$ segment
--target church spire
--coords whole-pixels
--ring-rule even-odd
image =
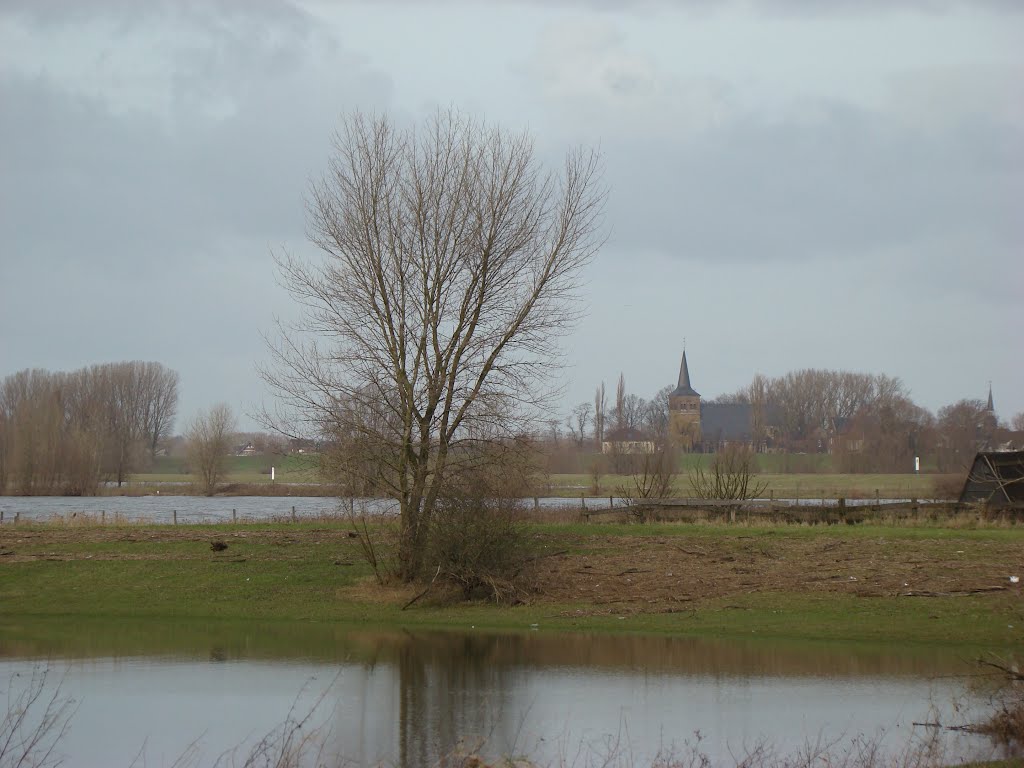
[[[674,396],[692,396],[699,397],[699,395],[691,386],[686,353],[684,348],[682,357],[677,387],[671,394]]]
[[[989,383],[989,389],[987,402],[986,409],[989,412],[994,412],[994,408],[992,392],[991,380]]]

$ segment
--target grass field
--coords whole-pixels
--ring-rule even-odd
[[[384,626],[528,628],[668,633],[697,636],[767,637],[1002,648],[1024,644],[1024,593],[1007,579],[1024,569],[1024,527],[955,530],[933,527],[840,526],[833,527],[692,525],[533,525],[529,534],[545,557],[538,561],[537,590],[526,606],[422,600],[407,611],[401,609],[418,587],[376,587],[344,522],[225,526],[167,526],[23,525],[0,528],[0,602],[5,622],[21,617],[102,620],[130,619],[311,621]],[[223,552],[210,551],[214,539],[229,544]]]
[[[318,457],[314,455],[291,455],[287,456],[231,456],[226,458],[227,482],[244,484],[271,483],[270,470],[272,466],[275,470],[275,480],[285,483],[318,483],[321,479],[318,472]],[[133,474],[131,480],[135,483],[189,483],[193,480],[184,457],[165,457],[156,457],[151,471]]]
[[[773,494],[777,498],[871,498],[877,492],[883,498],[933,498],[938,493],[936,484],[948,477],[944,475],[890,474],[764,474],[756,476],[758,481],[768,483],[764,495]],[[551,491],[553,495],[567,496],[592,495],[597,496],[620,495],[620,489],[631,487],[631,477],[624,475],[602,475],[600,479],[600,491],[595,490],[593,476],[580,474],[551,475]],[[679,497],[694,496],[687,474],[680,474],[674,484],[675,494]]]
[[[871,498],[877,493],[884,498],[934,498],[942,495],[939,488],[949,484],[950,476],[934,474],[844,474],[820,472],[782,473],[778,469],[799,459],[814,462],[824,467],[829,456],[787,455],[758,456],[765,470],[777,470],[759,475],[758,480],[768,483],[764,495],[773,494],[777,498]],[[315,455],[305,456],[269,456],[229,457],[226,484],[270,485],[270,466],[275,467],[275,480],[282,484],[315,484],[321,482]],[[568,497],[622,495],[622,491],[631,485],[630,476],[604,473],[596,487],[590,474],[551,474],[546,487],[538,489],[538,494]],[[184,458],[159,457],[151,472],[132,475],[131,484],[137,487],[160,483],[192,483]],[[707,460],[706,456],[689,454],[681,458],[682,470],[675,483],[675,494],[680,497],[693,496],[687,472]],[[175,492],[164,487],[161,493]],[[184,486],[178,486],[181,492],[188,492]]]

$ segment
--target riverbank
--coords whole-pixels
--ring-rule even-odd
[[[339,622],[375,626],[525,628],[665,633],[692,636],[760,637],[956,645],[998,649],[1024,644],[1024,592],[1008,578],[1024,571],[1024,528],[1018,526],[957,530],[935,527],[848,526],[610,525],[532,524],[530,534],[543,557],[537,561],[536,590],[524,606],[448,602],[432,594],[401,610],[419,588],[376,586],[344,521],[175,526],[20,525],[0,528],[0,604],[4,618],[31,617]],[[215,541],[228,545],[219,552],[210,548]]]

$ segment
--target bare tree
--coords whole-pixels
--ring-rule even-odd
[[[602,382],[595,392],[594,409],[594,437],[599,449],[604,439],[605,422],[607,411],[606,395],[604,382]]]
[[[1011,421],[1011,428],[1015,431],[1020,432],[1024,432],[1024,410],[1014,415]]]
[[[161,443],[171,435],[177,410],[179,375],[176,371],[165,368],[157,362],[142,363],[141,384],[143,389],[142,420],[142,430],[145,437],[150,458],[154,458]]]
[[[767,488],[767,483],[757,480],[754,467],[755,455],[747,445],[730,444],[715,454],[708,473],[699,465],[690,473],[689,481],[695,496],[703,499],[744,500],[759,497]]]
[[[767,418],[766,414],[767,400],[767,378],[758,372],[754,377],[747,390],[748,397],[751,407],[750,426],[752,442],[756,450],[760,450],[761,446],[765,444],[767,436]]]
[[[212,407],[208,413],[200,413],[190,424],[186,433],[188,461],[192,472],[198,477],[200,490],[207,495],[212,495],[225,475],[226,459],[230,451],[235,427],[235,419],[229,406],[222,403]]]
[[[950,472],[964,471],[970,466],[976,452],[985,447],[996,428],[995,417],[986,409],[986,405],[981,399],[963,399],[953,404],[940,408],[937,414],[937,427],[939,438],[938,463],[941,471]]]
[[[646,514],[642,502],[646,500],[668,498],[673,495],[674,484],[678,473],[678,454],[669,441],[663,440],[657,443],[654,451],[631,456],[632,468],[626,483],[618,487],[617,491],[620,496],[626,499],[630,509],[630,516],[637,520],[644,521]]]
[[[617,383],[614,410],[613,431],[620,432],[626,428],[626,388],[625,384],[624,373],[621,372]]]
[[[104,371],[107,377],[108,416],[112,456],[117,484],[121,485],[134,470],[145,440],[143,429],[143,400],[140,367],[134,363],[118,363],[104,366]]]
[[[669,395],[676,388],[672,385],[667,385],[661,389],[648,401],[644,403],[640,421],[642,429],[659,441],[667,438],[669,425]]]
[[[567,424],[570,434],[578,449],[582,449],[586,439],[586,429],[592,413],[592,405],[589,403],[580,403],[575,406],[567,420]]]
[[[285,432],[323,434],[336,429],[358,433],[380,448],[378,479],[399,502],[401,513],[400,576],[408,581],[419,576],[432,515],[447,475],[483,455],[474,444],[523,431],[523,420],[556,393],[551,376],[557,370],[558,340],[576,322],[579,274],[601,244],[600,221],[605,197],[597,155],[586,151],[570,152],[559,175],[542,169],[529,135],[509,133],[453,112],[439,112],[417,128],[402,129],[386,117],[352,116],[336,135],[329,173],[312,186],[307,207],[309,233],[325,259],[315,265],[286,255],[278,259],[284,285],[305,310],[302,322],[282,328],[279,339],[271,344],[273,363],[262,375],[281,398],[266,422]],[[346,412],[376,415],[346,423]],[[369,424],[387,424],[386,430],[377,433]]]
[[[176,400],[177,374],[156,363],[125,362],[90,366],[69,373],[38,370],[24,371],[8,376],[0,384],[0,490],[12,483],[23,494],[61,493],[74,496],[95,493],[103,477],[114,476],[121,482],[134,470],[151,432],[148,423],[157,424],[160,435],[169,432]],[[154,409],[157,414],[149,423],[146,415]]]
[[[12,454],[13,434],[13,412],[7,400],[5,382],[0,382],[0,496],[6,492],[11,471],[10,467]]]

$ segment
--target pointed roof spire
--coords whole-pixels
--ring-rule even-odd
[[[700,395],[691,386],[685,349],[684,349],[681,362],[677,388],[670,394],[673,396],[692,396],[699,397]]]
[[[992,385],[990,380],[989,382],[989,389],[987,402],[986,409],[989,412],[994,412],[993,398],[992,393]]]

